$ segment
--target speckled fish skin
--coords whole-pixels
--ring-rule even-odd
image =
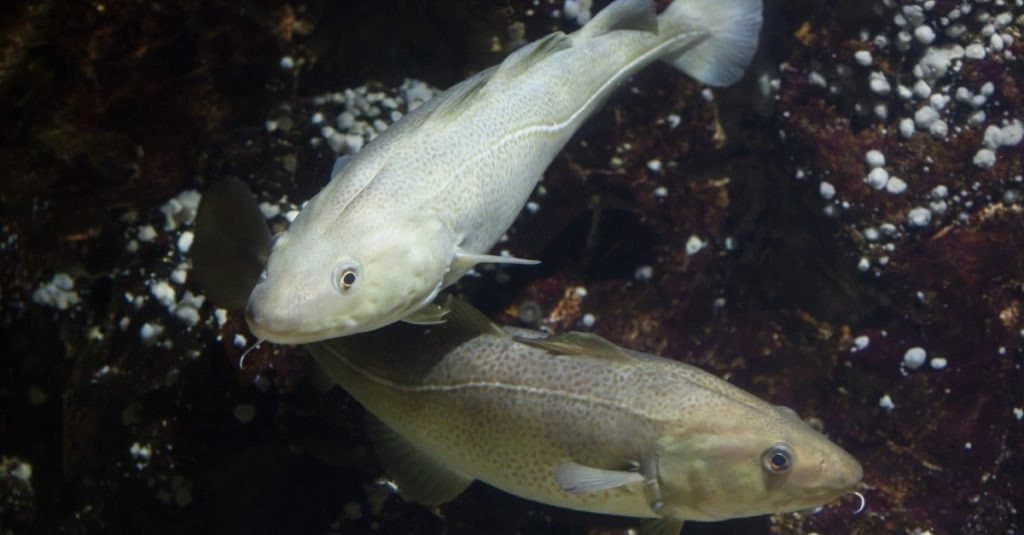
[[[698,368],[643,353],[622,350],[592,335],[577,335],[602,341],[613,349],[602,354],[571,354],[537,346],[541,333],[519,329],[496,330],[459,339],[447,345],[434,338],[420,342],[411,325],[395,325],[381,331],[309,345],[314,356],[332,378],[373,414],[432,460],[469,481],[477,479],[521,497],[566,508],[626,516],[707,521],[813,508],[851,491],[863,476],[858,462],[787,409],[774,406]],[[568,492],[556,475],[559,467],[574,464],[625,474],[627,484],[590,492]],[[763,462],[764,452],[783,443],[793,458],[791,470],[781,474],[769,473]],[[653,467],[652,486],[629,473],[645,466]],[[376,345],[411,336],[407,351]],[[652,507],[651,486],[656,487],[662,505]],[[363,344],[369,335],[379,341]]]
[[[315,196],[275,244],[264,277],[250,295],[246,314],[251,329],[259,338],[280,343],[304,343],[371,330],[413,315],[478,262],[516,261],[483,256],[509,228],[546,168],[572,135],[624,80],[653,61],[665,59],[706,84],[727,85],[740,78],[756,47],[761,18],[761,0],[679,0],[656,18],[652,0],[617,0],[579,31],[569,34],[556,33],[521,48],[496,67],[480,73],[437,96],[390,127],[336,172],[327,186]],[[350,271],[353,284],[343,289],[337,279]]]

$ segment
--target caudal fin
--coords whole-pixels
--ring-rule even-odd
[[[738,81],[750,63],[757,48],[762,21],[762,0],[675,0],[659,17],[659,33],[672,33],[698,30],[705,32],[708,36],[698,43],[664,59],[700,82],[714,86],[727,86]]]
[[[259,209],[255,198],[247,185],[237,178],[228,178],[212,185],[202,198],[195,221],[195,239],[189,253],[193,264],[192,278],[200,290],[217,305],[231,309],[245,308],[250,293],[257,282],[269,254],[271,237],[270,230]]]

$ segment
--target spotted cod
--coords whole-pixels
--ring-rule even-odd
[[[575,332],[547,338],[535,331],[497,327],[469,305],[453,300],[449,322],[429,328],[398,324],[373,332],[308,345],[317,363],[375,417],[371,432],[384,467],[405,496],[431,507],[452,500],[476,479],[527,499],[576,510],[649,518],[641,532],[676,535],[685,520],[709,521],[814,508],[852,491],[863,475],[856,459],[799,419],[793,411],[770,404],[696,367],[623,348],[595,335]]]
[[[703,83],[714,86],[730,85],[740,78],[755,51],[761,24],[762,0],[677,0],[658,16],[652,0],[616,0],[575,33],[555,33],[516,50],[500,64],[455,85],[406,115],[348,160],[339,159],[328,183],[302,210],[289,229],[275,240],[263,276],[248,297],[246,319],[256,337],[278,343],[305,343],[372,330],[400,320],[428,324],[443,321],[445,310],[433,302],[438,293],[480,262],[529,264],[535,261],[486,254],[512,223],[546,168],[578,128],[629,77],[655,60],[664,60]]]

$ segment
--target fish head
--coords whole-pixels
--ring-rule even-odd
[[[767,404],[762,410],[743,406],[742,414],[716,415],[702,423],[666,433],[658,442],[658,475],[663,490],[666,513],[682,518],[707,521],[795,511],[815,508],[851,492],[862,479],[862,467],[850,454],[801,420],[789,409],[780,410]]]
[[[454,246],[445,247],[444,233],[440,226],[419,221],[390,221],[369,225],[334,220],[327,224],[318,224],[310,218],[303,219],[305,209],[289,230],[275,238],[265,271],[249,296],[246,312],[247,322],[253,334],[262,339],[277,343],[293,344],[308,343],[373,330],[399,320],[432,300],[439,291],[451,257],[443,252],[454,250]]]

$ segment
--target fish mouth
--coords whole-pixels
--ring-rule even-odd
[[[282,328],[278,321],[270,321],[250,300],[245,309],[245,319],[251,333],[259,339],[281,344],[297,344],[305,342],[292,330],[287,328]]]
[[[289,333],[272,331],[255,326],[252,322],[249,322],[249,327],[254,336],[261,340],[283,345],[297,345],[321,341],[340,336],[335,334],[318,332],[314,333]]]
[[[274,298],[270,289],[258,284],[251,293],[245,309],[245,319],[253,335],[262,340],[285,345],[294,345],[310,343],[372,331],[396,322],[433,300],[441,288],[439,283],[425,299],[416,299],[414,294],[406,296],[406,299],[386,308],[380,306],[376,300],[369,301],[371,310],[367,310],[365,303],[351,307],[343,314],[334,315],[330,312],[314,314],[310,311],[317,305],[312,302],[298,304],[282,304],[280,299]]]
[[[799,502],[803,502],[803,506],[796,509],[798,510],[809,509],[814,509],[823,505],[839,499],[854,492],[860,482],[860,478],[839,484],[819,487],[799,494],[798,498]]]
[[[353,328],[358,324],[353,320],[345,319],[330,327],[310,330],[302,328],[303,322],[300,318],[294,316],[278,315],[271,317],[264,313],[261,307],[257,306],[250,300],[245,309],[245,319],[251,333],[259,339],[283,345],[295,345],[315,342],[347,335],[354,334]]]
[[[845,496],[855,492],[861,482],[862,474],[859,464],[849,467],[849,471],[839,474],[830,480],[823,480],[811,486],[793,489],[788,497],[774,504],[778,512],[783,512],[809,510],[814,510],[824,505],[840,499]]]
[[[336,328],[302,332],[281,330],[274,330],[261,325],[253,320],[247,315],[246,319],[250,330],[258,339],[284,345],[297,345],[311,343],[349,335],[356,333],[344,328]]]

